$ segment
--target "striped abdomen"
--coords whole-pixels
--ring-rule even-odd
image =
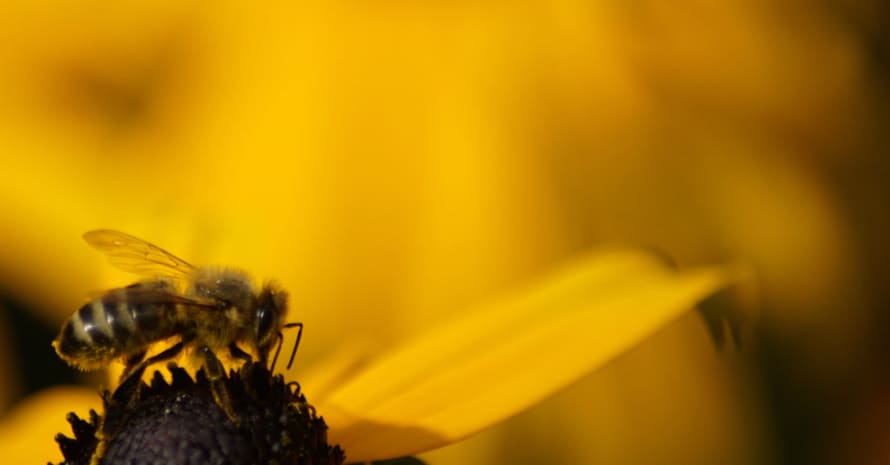
[[[177,333],[174,317],[177,304],[170,302],[132,302],[128,300],[128,288],[111,290],[102,297],[83,306],[65,323],[53,344],[60,357],[70,364],[86,370],[98,368],[115,359],[137,353],[145,349],[150,343],[171,337]]]

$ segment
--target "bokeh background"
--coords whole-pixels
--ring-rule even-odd
[[[298,363],[308,365],[346,344],[366,343],[382,351],[485,297],[534,277],[562,260],[602,243],[631,243],[658,251],[682,266],[742,259],[755,265],[760,279],[759,311],[748,319],[740,348],[716,349],[703,321],[692,314],[553,399],[467,441],[422,456],[431,464],[643,463],[758,464],[887,463],[890,457],[890,407],[888,281],[888,84],[890,9],[878,0],[832,0],[413,2],[132,2],[6,0],[0,11],[0,413],[42,388],[65,383],[98,383],[101,377],[77,374],[57,360],[49,344],[61,322],[96,290],[132,279],[114,272],[79,239],[83,231],[106,226],[144,237],[196,263],[234,263],[265,277],[277,277],[293,294],[293,310],[308,327]]]

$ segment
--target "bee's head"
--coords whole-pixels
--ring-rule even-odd
[[[263,287],[257,299],[255,326],[257,346],[263,359],[266,358],[270,350],[278,339],[287,311],[287,294],[283,289],[272,283],[267,283]]]

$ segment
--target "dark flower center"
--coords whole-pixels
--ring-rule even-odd
[[[202,465],[250,464],[339,465],[344,462],[344,452],[337,446],[328,446],[326,438],[326,425],[301,393],[296,383],[285,383],[280,375],[275,377],[261,364],[249,363],[222,380],[237,418],[236,423],[221,409],[214,397],[211,384],[201,370],[194,381],[184,369],[171,364],[172,383],[167,383],[157,372],[149,385],[142,384],[129,406],[115,401],[120,396],[105,393],[105,416],[100,416],[91,411],[90,421],[85,421],[72,414],[68,417],[75,434],[74,440],[58,434],[57,438],[65,459],[61,465],[159,465],[163,464]]]

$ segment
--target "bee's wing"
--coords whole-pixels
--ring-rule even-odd
[[[109,304],[165,304],[170,303],[210,309],[215,309],[220,307],[216,304],[209,302],[197,300],[178,294],[166,282],[146,282],[138,283],[122,288],[118,288],[109,290],[104,293],[101,298],[104,303]]]
[[[86,232],[83,236],[86,242],[93,247],[103,252],[108,256],[109,262],[122,270],[150,277],[170,277],[180,279],[187,277],[195,269],[192,265],[162,249],[148,242],[118,231],[103,229]]]

